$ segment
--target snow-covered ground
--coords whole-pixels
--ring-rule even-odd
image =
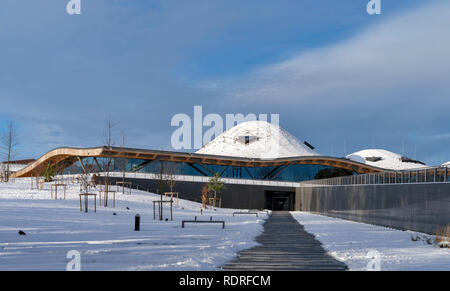
[[[372,255],[377,251],[378,254],[380,270],[384,271],[391,270],[450,270],[450,249],[446,248],[439,248],[435,245],[429,245],[426,241],[427,238],[434,240],[433,236],[410,231],[403,231],[395,230],[383,227],[360,223],[303,212],[291,212],[295,219],[305,226],[305,230],[315,235],[317,239],[321,242],[326,250],[337,259],[346,263],[351,270],[367,270],[368,263],[373,266],[375,256]],[[419,237],[419,240],[413,242],[412,237]]]
[[[174,206],[174,220],[170,221],[169,210],[165,208],[164,217],[169,217],[169,221],[153,220],[153,200],[159,200],[159,195],[133,190],[131,195],[117,193],[115,209],[110,198],[109,207],[97,206],[97,213],[93,211],[93,200],[89,201],[89,213],[80,212],[79,197],[79,186],[73,184],[68,187],[66,200],[61,200],[63,194],[58,192],[58,201],[50,198],[50,185],[47,183],[42,191],[30,190],[30,181],[27,177],[10,183],[0,183],[0,270],[65,270],[68,262],[67,252],[73,250],[79,251],[81,255],[81,270],[218,270],[220,266],[233,259],[239,251],[256,245],[254,238],[261,233],[266,215],[262,214],[257,217],[249,215],[232,216],[233,209],[206,210],[200,216],[200,204],[181,199],[178,207]],[[187,224],[185,228],[181,228],[181,219],[193,219],[197,215],[199,220],[209,220],[211,215],[214,220],[224,220],[226,224],[225,230],[218,224]],[[138,212],[141,217],[141,232],[134,231],[134,217]],[[19,230],[25,231],[26,235],[18,235]]]
[[[49,183],[42,191],[30,190],[30,179],[19,179],[10,183],[0,183],[0,270],[65,270],[68,262],[67,253],[73,249],[81,253],[81,270],[217,270],[224,264],[234,258],[239,251],[256,245],[254,238],[261,233],[266,215],[254,216],[232,216],[233,209],[206,210],[200,216],[200,204],[180,199],[180,205],[174,209],[174,221],[165,221],[153,220],[153,210],[152,201],[159,199],[159,195],[133,190],[131,195],[118,193],[114,209],[110,199],[109,207],[97,206],[97,213],[93,212],[93,204],[91,200],[89,213],[79,212],[79,185],[69,185],[66,200],[50,198]],[[397,230],[301,212],[292,212],[293,216],[321,241],[330,254],[347,264],[351,270],[366,270],[371,259],[367,255],[371,250],[379,253],[381,270],[450,270],[450,249],[441,249],[433,245],[429,245],[423,238],[413,242],[411,237],[430,238],[434,237],[414,232]],[[194,218],[203,219],[225,220],[226,228],[222,229],[220,225],[212,224],[188,225],[181,229],[181,220]],[[141,231],[134,232],[134,217],[137,212],[141,215]],[[26,235],[18,235],[19,230],[25,231]],[[165,218],[169,214],[166,207]]]

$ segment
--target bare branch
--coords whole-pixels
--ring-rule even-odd
[[[4,131],[0,136],[0,149],[2,150],[2,154],[6,162],[6,166],[4,171],[6,175],[6,182],[8,179],[10,170],[9,169],[9,164],[17,152],[17,147],[19,144],[16,127],[13,121],[11,120],[6,127]]]
[[[103,137],[103,142],[104,146],[110,147],[114,146],[114,128],[116,127],[116,123],[110,118],[108,118],[105,123],[105,131],[106,131]],[[110,157],[106,158],[102,158],[102,169],[105,174],[104,180],[105,186],[105,191],[109,191],[109,180],[113,159]]]

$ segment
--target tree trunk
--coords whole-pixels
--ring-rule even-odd
[[[160,192],[160,202],[161,200],[160,205],[160,209],[159,216],[160,220],[163,220],[162,214],[163,202],[162,204],[163,199],[163,195],[162,190],[160,190],[161,194]]]

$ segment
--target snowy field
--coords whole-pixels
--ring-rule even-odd
[[[170,213],[167,206],[163,217],[168,217],[169,221],[153,220],[153,200],[157,200],[161,196],[134,190],[131,195],[118,193],[116,199],[116,207],[112,208],[112,199],[109,200],[108,207],[97,206],[97,213],[93,211],[93,200],[89,201],[89,213],[80,212],[79,195],[79,186],[74,185],[68,186],[66,200],[62,200],[63,195],[59,189],[58,200],[50,199],[50,184],[46,183],[43,191],[31,190],[30,179],[18,179],[13,183],[0,183],[0,270],[65,270],[68,262],[67,252],[73,250],[79,251],[81,255],[81,270],[217,270],[224,264],[235,257],[238,251],[255,246],[254,238],[263,231],[262,225],[266,217],[263,213],[257,217],[253,215],[240,215],[233,218],[231,209],[206,210],[200,215],[200,204],[181,200],[179,206],[174,206],[174,220],[170,222]],[[181,228],[181,219],[193,219],[197,215],[199,220],[209,220],[211,215],[214,220],[223,220],[227,223],[224,230],[220,224],[186,224],[186,228]],[[134,217],[138,212],[141,216],[141,232],[134,231]],[[19,230],[25,231],[26,235],[18,235]]]
[[[367,265],[372,262],[374,257],[368,256],[369,251],[374,251],[378,252],[380,270],[384,271],[393,270],[450,270],[450,249],[446,248],[439,248],[435,245],[429,245],[426,241],[426,237],[434,241],[434,236],[424,234],[410,231],[400,231],[378,226],[371,225],[333,218],[302,212],[291,212],[295,219],[305,226],[305,230],[315,235],[317,239],[321,242],[326,250],[337,259],[344,262],[349,266],[350,270],[367,270]],[[413,241],[410,237],[419,237],[424,239]]]

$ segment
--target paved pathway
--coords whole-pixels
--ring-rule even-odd
[[[235,271],[276,271],[299,270],[347,270],[346,265],[327,254],[319,241],[314,238],[314,236],[305,231],[303,226],[294,219],[289,212],[273,212],[264,224],[264,232],[255,239],[260,245],[240,252],[238,258],[222,267],[224,270]]]

